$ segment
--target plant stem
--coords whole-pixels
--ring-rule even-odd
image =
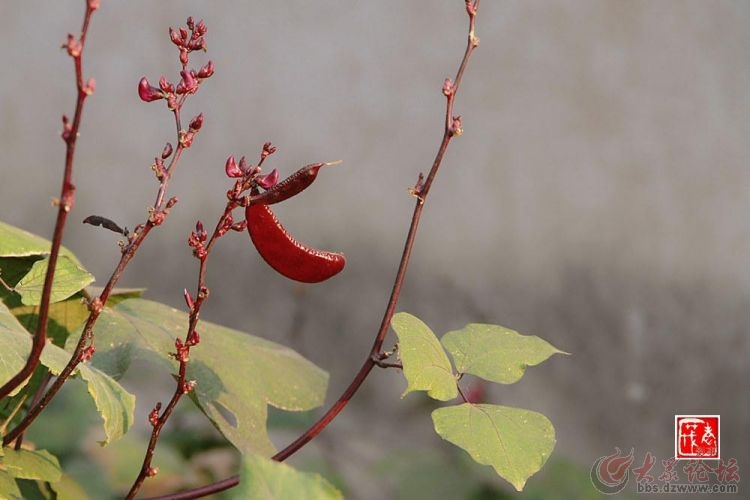
[[[40,357],[46,343],[50,302],[54,275],[68,215],[73,207],[75,187],[72,182],[72,177],[75,151],[84,103],[90,92],[83,80],[82,69],[82,56],[85,45],[90,20],[96,6],[87,0],[81,33],[79,38],[80,48],[76,54],[71,54],[74,61],[77,95],[75,112],[72,124],[62,133],[66,146],[65,164],[60,197],[57,202],[58,210],[43,288],[36,330],[33,340],[31,351],[23,368],[0,388],[0,399],[5,398],[32,375],[39,363]]]
[[[225,220],[231,217],[231,213],[237,206],[236,202],[230,200],[226,206],[224,212],[217,223],[210,239],[205,247],[205,256],[200,261],[196,298],[192,306],[189,305],[190,310],[188,327],[184,343],[178,340],[187,352],[184,357],[180,356],[180,347],[177,348],[176,358],[179,362],[179,368],[175,391],[163,412],[159,415],[160,403],[154,408],[154,414],[159,416],[152,421],[153,428],[145,454],[140,471],[125,499],[132,500],[146,479],[156,474],[158,470],[151,465],[157,443],[161,432],[181,398],[193,388],[187,389],[189,383],[186,379],[186,373],[189,357],[190,347],[198,343],[191,344],[190,340],[196,329],[199,320],[200,312],[203,302],[208,296],[208,288],[206,284],[206,277],[208,258],[217,240],[224,235]]]
[[[465,0],[469,21],[469,32],[466,50],[456,75],[451,92],[447,94],[446,117],[443,136],[430,171],[423,184],[419,183],[413,190],[417,199],[408,233],[392,290],[385,312],[371,349],[355,377],[341,395],[318,421],[291,443],[272,457],[275,461],[283,461],[295,453],[313,439],[329,425],[343,409],[359,389],[381,356],[382,347],[398,302],[410,259],[425,201],[451,139],[460,132],[454,129],[453,104],[469,59],[479,42],[475,35],[475,17],[481,0]],[[153,497],[147,500],[184,500],[197,498],[229,489],[239,484],[239,476],[235,475],[220,481],[201,487],[174,494]]]

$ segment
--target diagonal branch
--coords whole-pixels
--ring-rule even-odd
[[[469,33],[465,52],[454,80],[446,80],[442,90],[446,98],[446,116],[443,136],[431,168],[425,180],[421,174],[416,185],[411,191],[417,199],[396,277],[385,312],[371,349],[357,374],[341,395],[318,421],[295,440],[271,458],[282,462],[295,453],[324,430],[344,408],[355,394],[382,357],[380,353],[398,302],[410,259],[422,212],[433,181],[441,165],[445,153],[452,138],[462,133],[460,117],[454,117],[452,113],[454,101],[470,57],[479,44],[479,40],[475,34],[475,20],[480,0],[465,0],[467,13],[469,18]],[[155,497],[148,500],[184,500],[198,498],[229,489],[239,484],[239,476],[235,476],[201,487],[174,494]]]
[[[47,339],[47,334],[50,302],[54,275],[67,219],[74,203],[75,186],[72,182],[72,177],[75,151],[84,103],[87,97],[93,93],[95,85],[93,80],[84,81],[82,71],[82,56],[91,17],[99,5],[98,0],[87,0],[80,36],[77,40],[72,34],[68,34],[68,43],[64,45],[74,62],[77,91],[77,99],[74,117],[72,123],[63,115],[63,128],[62,137],[66,144],[65,164],[60,199],[55,201],[58,210],[42,295],[36,330],[33,340],[30,354],[23,368],[0,388],[0,399],[6,397],[29,378],[37,367]]]

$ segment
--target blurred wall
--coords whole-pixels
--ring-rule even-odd
[[[738,443],[750,441],[746,394],[749,306],[750,176],[746,169],[750,150],[750,3],[738,1],[488,1],[483,2],[477,28],[482,44],[472,60],[456,106],[466,133],[452,143],[427,206],[401,305],[441,333],[471,322],[493,322],[547,338],[573,357],[552,359],[517,386],[497,392],[501,400],[546,412],[557,426],[560,452],[588,465],[617,446],[667,457],[673,445],[670,428],[674,412],[722,413],[727,456],[748,456]],[[216,73],[187,104],[186,116],[205,112],[205,127],[183,159],[169,192],[181,199],[165,226],[151,236],[121,283],[149,288],[148,296],[180,307],[180,289],[193,286],[195,264],[184,242],[195,220],[215,220],[229,185],[222,168],[228,154],[255,158],[265,140],[280,147],[270,163],[285,174],[308,162],[342,160],[344,165],[324,171],[313,188],[278,209],[279,216],[302,241],[347,253],[347,271],[323,286],[300,288],[283,281],[263,264],[243,234],[224,239],[210,270],[212,297],[204,317],[294,346],[332,373],[329,400],[335,398],[367,352],[385,305],[413,205],[405,190],[430,166],[441,135],[444,100],[439,91],[444,78],[453,75],[464,49],[466,23],[462,1],[323,2],[103,2],[93,21],[84,63],[86,75],[97,78],[97,93],[87,102],[76,164],[77,200],[65,242],[103,283],[118,255],[113,234],[77,223],[92,212],[132,227],[142,220],[157,186],[148,166],[167,140],[174,142],[171,119],[161,104],[140,103],[135,90],[140,76],[175,78],[177,58],[166,31],[192,15],[208,24],[208,57],[216,63]],[[64,150],[59,134],[61,113],[73,111],[72,66],[59,45],[79,25],[83,3],[34,1],[1,5],[0,34],[5,51],[0,80],[0,204],[3,220],[49,236],[55,216],[48,199],[57,195]],[[414,403],[397,399],[404,386],[396,375],[375,373],[338,428],[351,439],[372,400],[385,419]]]

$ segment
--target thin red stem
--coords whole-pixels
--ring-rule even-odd
[[[208,296],[208,290],[206,282],[207,266],[210,253],[219,238],[226,234],[227,221],[231,216],[232,211],[239,205],[234,201],[229,201],[226,206],[214,229],[213,233],[205,246],[205,254],[200,260],[196,298],[190,310],[188,329],[183,344],[186,353],[184,357],[180,356],[179,349],[176,356],[179,362],[179,368],[175,391],[167,406],[154,422],[151,435],[139,473],[126,497],[127,500],[132,500],[147,478],[153,476],[157,472],[152,466],[152,461],[161,432],[181,398],[188,392],[185,388],[188,383],[186,379],[186,372],[190,349],[192,345],[189,340],[195,331],[199,320],[200,312],[203,303]],[[159,406],[153,410],[158,414]]]
[[[91,4],[87,2],[79,40],[81,49],[73,56],[77,89],[77,98],[74,118],[70,128],[64,132],[66,147],[65,165],[60,198],[57,204],[58,210],[43,288],[36,330],[33,340],[31,351],[23,368],[0,388],[0,399],[4,398],[30,377],[38,365],[43,350],[46,344],[50,302],[54,275],[68,215],[73,206],[75,187],[72,182],[72,177],[75,151],[84,103],[88,95],[82,73],[82,56],[85,45],[90,19],[95,9]]]
[[[356,393],[381,358],[381,350],[399,299],[412,251],[425,201],[451,139],[456,133],[452,126],[453,120],[452,113],[454,101],[470,56],[479,44],[474,32],[476,14],[480,0],[466,0],[469,19],[469,33],[467,47],[455,79],[452,92],[447,95],[446,120],[443,136],[431,169],[424,183],[413,190],[417,199],[397,273],[381,324],[369,353],[353,380],[340,396],[318,421],[291,443],[271,458],[282,462],[295,453],[324,430],[344,408]],[[197,498],[228,489],[239,484],[239,476],[235,475],[212,484],[174,494],[153,497],[148,500],[183,500]]]
[[[169,163],[159,178],[159,186],[155,202],[146,221],[138,226],[128,237],[128,243],[124,248],[119,262],[99,296],[89,302],[90,314],[86,321],[81,335],[68,363],[47,391],[36,404],[32,405],[20,423],[3,438],[3,445],[6,445],[19,437],[47,406],[86,356],[88,350],[93,348],[93,329],[113,289],[127,266],[132,259],[151,230],[162,223],[166,217],[171,206],[169,202],[164,207],[164,199],[171,176],[178,163],[182,153],[187,146],[181,140],[183,132],[180,127],[180,111],[188,94],[181,96],[173,112],[177,128],[177,145]],[[77,107],[73,131],[70,136],[74,138],[77,134],[76,120],[80,120],[80,109]],[[80,74],[80,61],[76,66],[79,84],[79,99],[83,83]],[[72,153],[69,145],[68,154],[72,166]],[[42,320],[41,309],[39,322],[46,325],[46,319]],[[83,27],[89,26],[87,19]],[[82,36],[81,43],[86,39]]]

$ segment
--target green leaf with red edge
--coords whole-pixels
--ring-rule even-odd
[[[201,409],[232,444],[244,453],[257,453],[267,456],[273,455],[275,449],[268,436],[266,425],[268,405],[288,411],[306,411],[323,404],[328,378],[328,374],[290,349],[269,341],[205,321],[200,321],[197,327],[202,342],[191,349],[187,377],[198,382],[191,396]],[[185,338],[188,321],[187,313],[156,302],[140,299],[130,299],[105,309],[95,327],[95,336],[98,350],[91,363],[105,371],[113,370],[112,376],[121,374],[135,357],[160,364],[174,372],[178,364],[169,354],[175,350],[175,338]]]
[[[391,321],[391,326],[399,339],[398,354],[403,366],[403,372],[408,384],[407,388],[402,396],[414,391],[426,391],[429,397],[443,401],[451,400],[457,397],[457,383],[449,360],[443,348],[435,335],[426,324],[411,314],[401,312],[394,315]]]
[[[517,332],[498,325],[482,324],[469,324],[463,329],[446,333],[440,341],[452,356],[457,370],[461,373],[468,373],[496,383],[511,384],[521,379],[527,367],[538,365],[554,354],[566,354],[539,337],[522,335]]]
[[[437,433],[444,439],[463,449],[478,463],[492,466],[498,475],[510,482],[518,491],[522,490],[528,478],[540,470],[551,454],[556,442],[554,429],[550,421],[544,415],[529,410],[488,404],[465,404],[441,408],[432,412],[433,423]]]
[[[252,499],[279,500],[343,500],[343,495],[324,478],[318,474],[299,471],[286,464],[278,462],[253,454],[243,456],[243,462],[240,473],[240,484],[232,489],[230,498],[239,500]]]

